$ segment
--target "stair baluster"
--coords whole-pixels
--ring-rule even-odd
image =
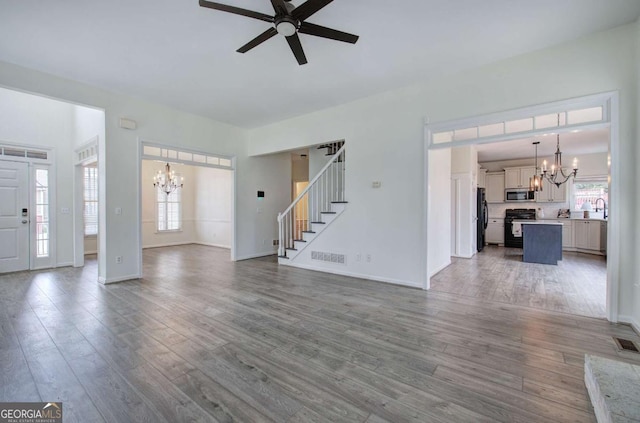
[[[278,214],[279,232],[279,239],[278,256],[287,258],[287,250],[293,250],[295,246],[294,241],[303,239],[303,232],[312,230],[312,222],[322,222],[322,212],[331,211],[331,203],[336,202],[345,202],[345,180],[344,176],[345,170],[345,143],[334,143],[334,146],[327,146],[330,152],[336,152],[333,156],[317,175],[313,178],[305,189],[288,207],[284,212]]]

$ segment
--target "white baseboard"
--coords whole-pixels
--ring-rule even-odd
[[[222,248],[226,249],[230,249],[232,248],[228,245],[219,244],[203,242],[194,242],[193,244],[201,245],[206,246]]]
[[[475,255],[476,254],[468,255],[458,255],[452,254],[451,257],[462,258],[466,259],[470,259],[474,257]]]
[[[106,285],[106,284],[110,284],[120,282],[131,280],[140,279],[140,275],[136,274],[132,275],[131,275],[113,278],[106,278],[100,277],[98,278],[98,282],[99,282]]]
[[[640,322],[633,317],[632,316],[624,315],[619,315],[618,318],[619,322],[629,324],[634,330],[639,336],[640,334]]]
[[[164,243],[147,245],[143,245],[142,249],[156,248],[167,247],[185,245],[194,244],[194,242],[188,241],[181,241],[183,242]]]
[[[338,269],[327,268],[295,263],[285,259],[280,263],[283,265],[300,268],[308,270],[316,271],[333,274],[380,282],[422,289],[422,284],[403,280],[380,277],[352,272],[343,271]]]
[[[444,264],[437,268],[430,274],[430,278],[434,276],[438,273],[443,270],[450,265],[451,265],[451,259],[444,263]]]
[[[55,267],[57,268],[62,267],[71,267],[73,266],[73,262],[72,261],[70,262],[63,262],[57,263]]]
[[[251,254],[239,256],[236,257],[236,261],[238,261],[256,258],[269,256],[277,254],[277,250],[272,250],[274,251],[255,253],[256,254]]]

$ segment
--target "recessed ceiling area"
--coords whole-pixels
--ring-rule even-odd
[[[538,157],[552,157],[556,150],[556,134],[550,134],[533,138],[517,139],[507,141],[477,145],[478,157],[478,162],[489,162],[532,158],[535,154],[534,141],[540,141],[538,148]],[[575,132],[568,132],[560,134],[560,148],[564,158],[570,165],[570,159],[576,155],[585,154],[603,153],[608,151],[609,137],[609,128],[598,129]]]
[[[603,0],[405,0],[401,2],[385,0],[335,0],[310,18],[308,22],[360,35],[356,45],[301,34],[300,38],[309,63],[299,67],[286,42],[267,42],[253,49],[250,54],[235,53],[237,49],[268,28],[268,23],[201,7],[196,0],[165,1],[151,0],[112,0],[107,2],[78,0],[53,1],[27,0],[0,0],[0,60],[156,102],[238,126],[252,128],[337,105],[382,92],[555,45],[634,21],[640,14],[640,2],[636,0],[615,0],[615,7]],[[270,14],[274,13],[270,0],[220,0],[224,3]],[[298,7],[303,1],[294,0],[293,4]]]

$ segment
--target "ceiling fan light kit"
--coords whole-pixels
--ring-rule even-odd
[[[288,37],[296,34],[297,30],[297,23],[289,19],[281,19],[276,25],[276,29],[279,34]]]
[[[307,60],[298,35],[299,33],[355,44],[359,37],[355,35],[314,24],[305,21],[334,0],[308,0],[296,8],[288,2],[291,0],[270,0],[275,13],[272,17],[266,14],[237,7],[204,0],[199,0],[199,6],[257,19],[274,25],[237,50],[237,52],[244,53],[263,43],[278,34],[283,35],[287,41],[299,65],[307,64]]]

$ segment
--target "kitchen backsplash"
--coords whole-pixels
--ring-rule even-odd
[[[535,209],[541,208],[543,210],[545,218],[556,218],[558,214],[558,210],[561,208],[568,209],[570,204],[566,203],[554,203],[553,206],[545,205],[538,203],[528,203],[520,203],[488,204],[489,214],[489,218],[504,218],[506,209],[520,208]],[[583,211],[571,211],[571,218],[583,218]],[[604,213],[600,212],[596,213],[592,211],[590,214],[590,218],[602,218]]]

